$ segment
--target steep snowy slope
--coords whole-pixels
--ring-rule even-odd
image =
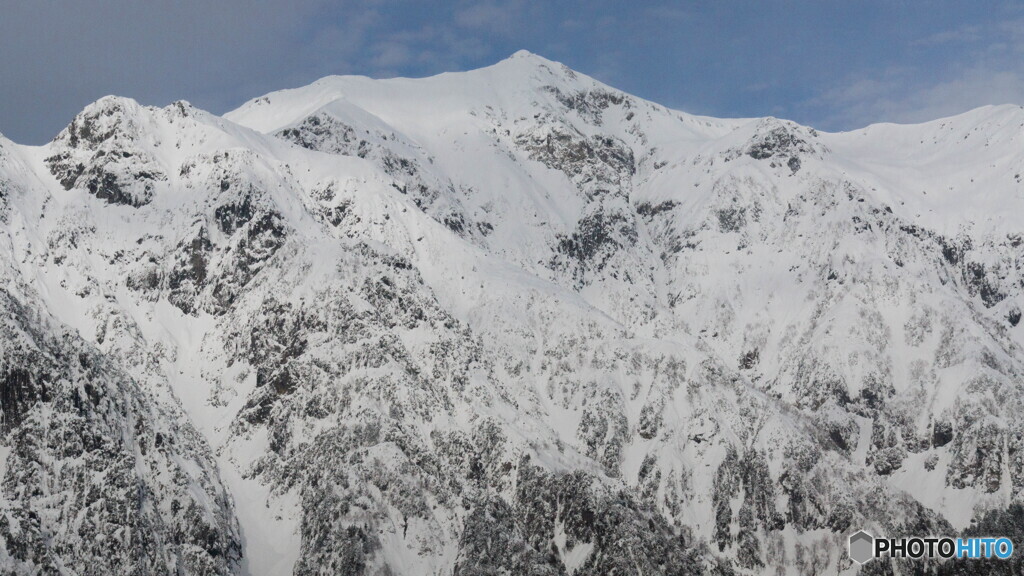
[[[119,347],[132,359],[108,356],[100,347],[102,335],[80,334],[66,324],[71,319],[69,294],[54,284],[70,279],[54,269],[52,275],[34,267],[38,252],[48,249],[35,228],[39,210],[56,201],[45,192],[16,147],[0,137],[0,268],[4,272],[0,295],[3,311],[0,321],[0,477],[0,563],[4,573],[155,574],[237,574],[242,548],[232,500],[222,484],[209,446],[176,403],[157,399],[170,393],[152,381],[158,371],[153,358],[159,352],[142,339],[132,321],[115,302],[95,302],[116,329]],[[84,229],[69,227],[63,231],[72,239]],[[81,285],[83,297],[93,287]]]
[[[7,571],[284,574],[802,574],[858,571],[844,553],[849,532],[949,534],[979,526],[1012,531],[1024,485],[1020,233],[1018,222],[1021,109],[991,108],[920,126],[876,126],[832,135],[777,119],[719,120],[682,114],[633,97],[525,51],[490,68],[417,80],[334,77],[255,99],[221,119],[180,102],[160,110],[111,96],[89,106],[51,143],[38,149],[0,142],[0,264],[3,268],[2,394],[0,564]],[[82,428],[94,431],[97,447],[72,440]],[[111,561],[102,542],[116,542],[121,555]],[[116,504],[118,521],[95,518]]]

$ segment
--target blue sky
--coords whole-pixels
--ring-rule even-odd
[[[397,0],[339,1],[183,0],[37,0],[0,6],[0,132],[17,142],[40,143],[50,139],[86,104],[106,94],[126,95],[157,106],[182,98],[218,114],[271,90],[302,85],[329,74],[361,74],[378,77],[422,76],[489,65],[522,48],[543,55],[626,91],[687,112],[720,116],[779,116],[826,130],[849,129],[880,121],[915,122],[957,113],[985,104],[1024,103],[1024,5],[1010,2],[882,1],[762,1],[628,2],[607,0],[530,2],[517,0],[432,2]]]

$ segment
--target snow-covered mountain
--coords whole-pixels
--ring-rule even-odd
[[[90,105],[45,147],[26,147],[0,138],[0,570],[12,574],[476,575],[857,573],[846,553],[846,537],[861,527],[879,535],[1024,534],[1024,326],[1020,325],[1024,295],[1024,108],[991,107],[917,126],[880,125],[833,135],[775,118],[724,120],[687,115],[631,96],[538,56],[521,52],[489,68],[414,80],[329,77],[302,88],[271,93],[219,118],[180,101],[161,110],[111,96]],[[863,573],[953,573],[970,569],[1020,570],[1020,564],[880,562],[866,564]]]

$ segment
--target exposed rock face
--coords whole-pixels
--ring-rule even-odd
[[[353,111],[344,106],[336,110],[321,110],[276,133],[278,137],[308,149],[339,155],[358,157],[371,161],[393,179],[392,186],[403,195],[408,195],[419,209],[464,238],[479,239],[486,236],[492,228],[488,222],[472,222],[457,193],[456,184],[432,167],[434,159],[419,146],[405,138],[381,120],[362,111],[350,116]]]
[[[219,119],[181,102],[160,110],[109,97],[89,106],[40,154],[0,141],[0,572],[16,574],[605,574],[854,574],[845,538],[858,529],[889,535],[1017,534],[1024,481],[1024,329],[1020,325],[1023,197],[1016,186],[1021,110],[998,107],[927,125],[826,134],[782,120],[727,121],[684,115],[629,96],[539,57],[522,53],[490,69],[417,81],[329,77],[307,88],[270,94]],[[967,564],[872,561],[863,574],[959,574]],[[984,574],[1019,570],[1012,564],[975,564]]]
[[[235,574],[243,552],[231,498],[220,482],[218,470],[204,440],[184,420],[182,412],[161,408],[152,395],[100,353],[42,315],[38,308],[18,300],[5,290],[0,296],[5,312],[0,328],[0,400],[3,414],[0,432],[5,458],[0,505],[0,554],[6,574],[58,573],[63,569],[85,574]]]
[[[139,145],[146,136],[144,127],[135,122],[135,112],[139,105],[124,99],[109,97],[97,102],[78,115],[72,122],[52,143],[53,154],[45,160],[49,170],[65,189],[84,189],[96,197],[109,203],[137,207],[147,204],[151,199],[157,182],[166,180],[166,176],[152,158],[147,145]]]

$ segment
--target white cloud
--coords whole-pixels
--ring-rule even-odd
[[[935,46],[949,44],[960,44],[978,41],[982,39],[982,27],[975,25],[966,25],[959,28],[935,33],[911,42],[911,46]]]
[[[367,47],[371,68],[369,74],[376,77],[389,77],[397,75],[401,70],[413,66],[426,69],[443,70],[454,70],[464,66],[465,62],[478,60],[487,56],[490,46],[478,36],[463,34],[451,26],[441,25],[428,25],[412,30],[404,30],[383,34],[378,40]]]
[[[893,67],[876,72],[851,75],[841,85],[824,90],[799,106],[810,117],[818,117],[810,122],[824,129],[852,129],[878,122],[914,123],[954,115],[985,105],[1024,104],[1024,21],[1003,21],[986,29],[975,26],[939,33],[911,42],[911,46],[928,47],[942,45],[960,51],[960,57],[937,72],[931,72],[912,67]]]
[[[518,26],[523,8],[522,1],[508,1],[498,2],[488,1],[474,3],[455,10],[454,18],[455,24],[466,29],[481,31],[507,36],[511,34]]]

